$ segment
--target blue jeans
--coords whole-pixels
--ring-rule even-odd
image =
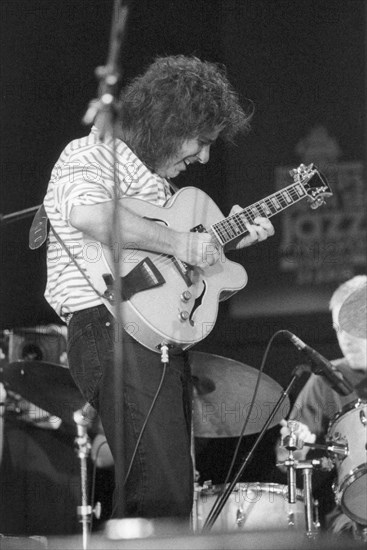
[[[115,334],[113,317],[103,305],[74,313],[68,326],[68,358],[72,377],[87,401],[96,408],[100,416],[106,437],[114,458],[116,482],[115,499],[115,517],[175,518],[188,518],[192,509],[193,489],[193,473],[191,451],[191,418],[192,396],[190,369],[185,354],[171,355],[160,392],[150,415],[134,459],[132,457],[141,431],[162,377],[163,369],[159,354],[146,349],[123,330]],[[123,348],[122,378],[114,373],[114,343],[116,339]],[[132,465],[128,479],[123,483],[132,460]]]

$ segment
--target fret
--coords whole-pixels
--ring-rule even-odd
[[[281,208],[281,206],[278,200],[274,195],[271,199],[271,201],[276,210],[280,210]]]
[[[213,225],[212,228],[217,238],[223,245],[240,236],[246,234],[248,231],[246,226],[247,222],[253,222],[256,217],[264,217],[268,218],[285,209],[292,204],[298,201],[308,194],[302,184],[297,182],[269,196],[262,200],[257,202],[238,213],[227,218]]]
[[[238,222],[240,221],[240,218],[236,215],[234,215],[228,218],[227,217],[228,227],[229,225],[228,229],[232,232],[234,236],[237,236],[241,234],[242,230]]]
[[[226,226],[226,220],[222,220],[224,221],[215,224],[215,230],[219,232],[221,241],[222,241],[224,245],[225,243],[231,240],[235,237],[235,235],[228,224]]]
[[[283,209],[287,207],[287,203],[281,192],[280,192],[278,193],[277,194],[277,199],[279,202],[281,209]]]
[[[237,215],[236,213],[236,217],[238,220],[238,224],[242,232],[246,232],[247,231],[246,224],[248,220],[247,219],[246,212],[245,210],[241,212],[240,211]]]
[[[211,227],[223,245],[224,244],[243,234],[247,231],[244,221],[246,219],[243,211],[218,222]]]
[[[306,193],[303,187],[299,184],[298,184],[294,186],[294,188],[298,196],[301,197],[305,195],[306,195]]]
[[[295,188],[295,185],[290,191],[290,196],[293,202],[294,202],[298,201],[300,197]]]
[[[214,224],[213,228],[216,233],[218,237],[223,243],[226,242],[225,237],[225,233],[223,229],[223,224],[221,223],[216,223],[218,224]]]
[[[231,238],[231,239],[236,237],[236,233],[233,228],[231,222],[230,224],[229,219],[226,219],[224,223],[224,230],[229,238]]]
[[[219,227],[217,226],[220,224],[214,224],[211,226],[211,230],[214,234],[214,236],[219,243],[220,244],[223,246],[225,243],[225,241],[221,233],[221,231]]]
[[[260,207],[261,207],[263,212],[261,215],[263,217],[269,217],[272,213],[272,211],[269,204],[265,200],[257,203]]]
[[[239,235],[241,233],[241,229],[235,216],[231,216],[233,217],[228,218],[228,220],[230,224],[232,229],[236,235]]]
[[[255,205],[251,207],[248,208],[250,209],[252,213],[254,218],[257,217],[258,217],[262,215],[256,207]]]
[[[291,204],[293,202],[289,193],[287,190],[282,190],[284,191],[281,191],[282,196],[284,197],[287,204]]]
[[[235,231],[237,236],[242,234],[242,233],[245,228],[245,227],[240,215],[235,215],[232,220],[234,228]]]

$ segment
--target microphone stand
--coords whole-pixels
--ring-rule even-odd
[[[264,425],[255,442],[250,450],[238,472],[232,481],[225,490],[219,501],[215,504],[209,513],[204,525],[203,531],[209,531],[214,524],[233,490],[250,460],[251,460],[256,449],[263,438],[273,419],[283,403],[288,396],[291,389],[296,381],[304,371],[304,365],[300,365],[294,369],[291,380],[286,388],[282,393],[271,413]]]
[[[81,506],[77,507],[78,516],[82,524],[83,546],[83,550],[88,549],[89,533],[89,526],[91,522],[92,509],[88,502],[87,464],[87,460],[91,447],[90,441],[87,432],[87,428],[89,424],[88,420],[83,414],[82,410],[79,410],[74,413],[74,421],[77,427],[77,437],[74,439],[77,446],[77,453],[80,460],[81,488]]]
[[[99,136],[102,141],[108,136],[112,138],[113,148],[114,206],[113,210],[111,240],[109,244],[112,248],[116,243],[118,247],[117,261],[114,261],[113,285],[112,302],[114,306],[115,327],[114,362],[114,379],[115,395],[111,397],[114,407],[119,406],[123,397],[124,384],[123,369],[123,349],[121,333],[124,329],[121,306],[122,284],[119,267],[119,263],[121,236],[121,230],[119,206],[119,186],[116,147],[117,132],[116,127],[118,109],[117,100],[117,90],[121,77],[120,56],[128,14],[130,0],[114,0],[113,13],[107,62],[105,66],[96,68],[96,76],[100,79],[99,92],[99,99],[94,99],[90,102],[86,113],[83,118],[83,123],[87,125],[95,122],[99,130]],[[124,437],[124,414],[120,422],[115,422],[116,435],[115,440],[115,452],[121,465],[120,478],[124,479],[125,475],[125,461],[123,445]],[[120,479],[119,490],[120,497],[118,501],[124,504],[124,489]],[[124,510],[119,509],[120,514],[124,515]]]

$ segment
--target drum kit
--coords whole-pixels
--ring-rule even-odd
[[[313,498],[312,475],[315,469],[336,470],[335,480],[333,487],[335,502],[347,517],[357,524],[356,536],[366,542],[367,538],[367,375],[354,389],[357,399],[337,413],[330,421],[324,445],[306,445],[324,450],[326,455],[320,459],[296,461],[294,451],[301,449],[304,443],[296,438],[294,422],[288,421],[290,434],[282,443],[288,452],[288,458],[283,462],[288,474],[288,485],[281,485],[270,483],[235,483],[229,492],[227,486],[214,486],[209,482],[197,488],[193,516],[195,520],[194,527],[199,531],[204,530],[207,525],[216,530],[231,531],[235,530],[294,529],[305,532],[308,537],[313,538],[319,534],[320,526],[317,503]],[[364,285],[349,296],[342,305],[339,315],[339,323],[340,329],[355,337],[366,339],[367,333],[367,287]],[[303,491],[296,488],[296,470],[301,470],[303,475]],[[222,497],[222,505],[216,508],[221,511],[215,515],[213,511]],[[216,436],[223,436],[223,429],[215,432]],[[255,432],[260,430],[260,423],[254,426]],[[273,391],[275,396],[278,389],[274,386]],[[211,515],[211,523],[207,521]],[[253,386],[248,390],[253,391]]]
[[[334,488],[335,501],[349,518],[367,531],[367,400],[360,398],[354,403],[338,413],[330,423],[323,448],[326,456],[321,459],[297,461],[292,453],[301,447],[292,429],[292,422],[287,423],[291,434],[282,442],[289,454],[284,463],[288,476],[288,485],[258,482],[215,485],[208,481],[201,486],[195,482],[192,526],[195,533],[205,532],[209,528],[216,531],[244,531],[270,529],[293,529],[310,537],[318,536],[320,528],[317,506],[312,493],[312,473],[315,468],[336,469]],[[269,376],[262,374],[258,384],[258,370],[234,360],[207,353],[190,351],[193,386],[193,438],[234,438],[260,433],[279,424],[289,411],[288,393]],[[67,367],[40,361],[21,360],[10,363],[3,362],[0,372],[0,380],[6,389],[14,392],[57,417],[67,424],[76,427],[82,475],[86,472],[85,463],[89,449],[85,429],[88,425],[83,416],[77,414],[87,405],[74,383]],[[83,499],[82,506],[78,507],[85,525],[89,522],[91,509]],[[297,489],[295,473],[300,469],[303,475],[303,490]],[[363,386],[358,395],[365,395],[367,387]],[[251,402],[256,389],[256,402]],[[273,401],[279,395],[277,403]]]
[[[280,464],[287,468],[288,485],[255,482],[236,483],[228,493],[229,485],[214,485],[209,481],[196,488],[193,514],[195,531],[199,532],[207,530],[207,526],[216,531],[237,531],[289,529],[304,532],[310,539],[320,534],[320,525],[317,501],[313,497],[312,476],[315,469],[325,471],[336,470],[336,477],[333,487],[335,502],[348,517],[359,526],[359,536],[366,540],[367,524],[367,402],[360,399],[341,410],[330,422],[324,445],[307,443],[308,447],[322,449],[326,453],[322,458],[309,460],[296,460],[293,452],[302,448],[304,443],[298,440],[293,431],[293,421],[287,422],[291,434],[283,440],[282,444],[288,452],[288,458]],[[296,471],[301,471],[303,476],[303,491],[297,488]],[[208,524],[208,518],[217,504],[227,494],[219,509],[220,513],[213,516]]]

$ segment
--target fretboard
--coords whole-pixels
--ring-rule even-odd
[[[246,208],[240,212],[228,217],[221,221],[212,225],[212,229],[223,246],[227,244],[231,241],[249,232],[245,223],[253,222],[256,217],[262,217],[269,218],[280,212],[304,198],[308,194],[300,183],[294,183],[257,202]]]

